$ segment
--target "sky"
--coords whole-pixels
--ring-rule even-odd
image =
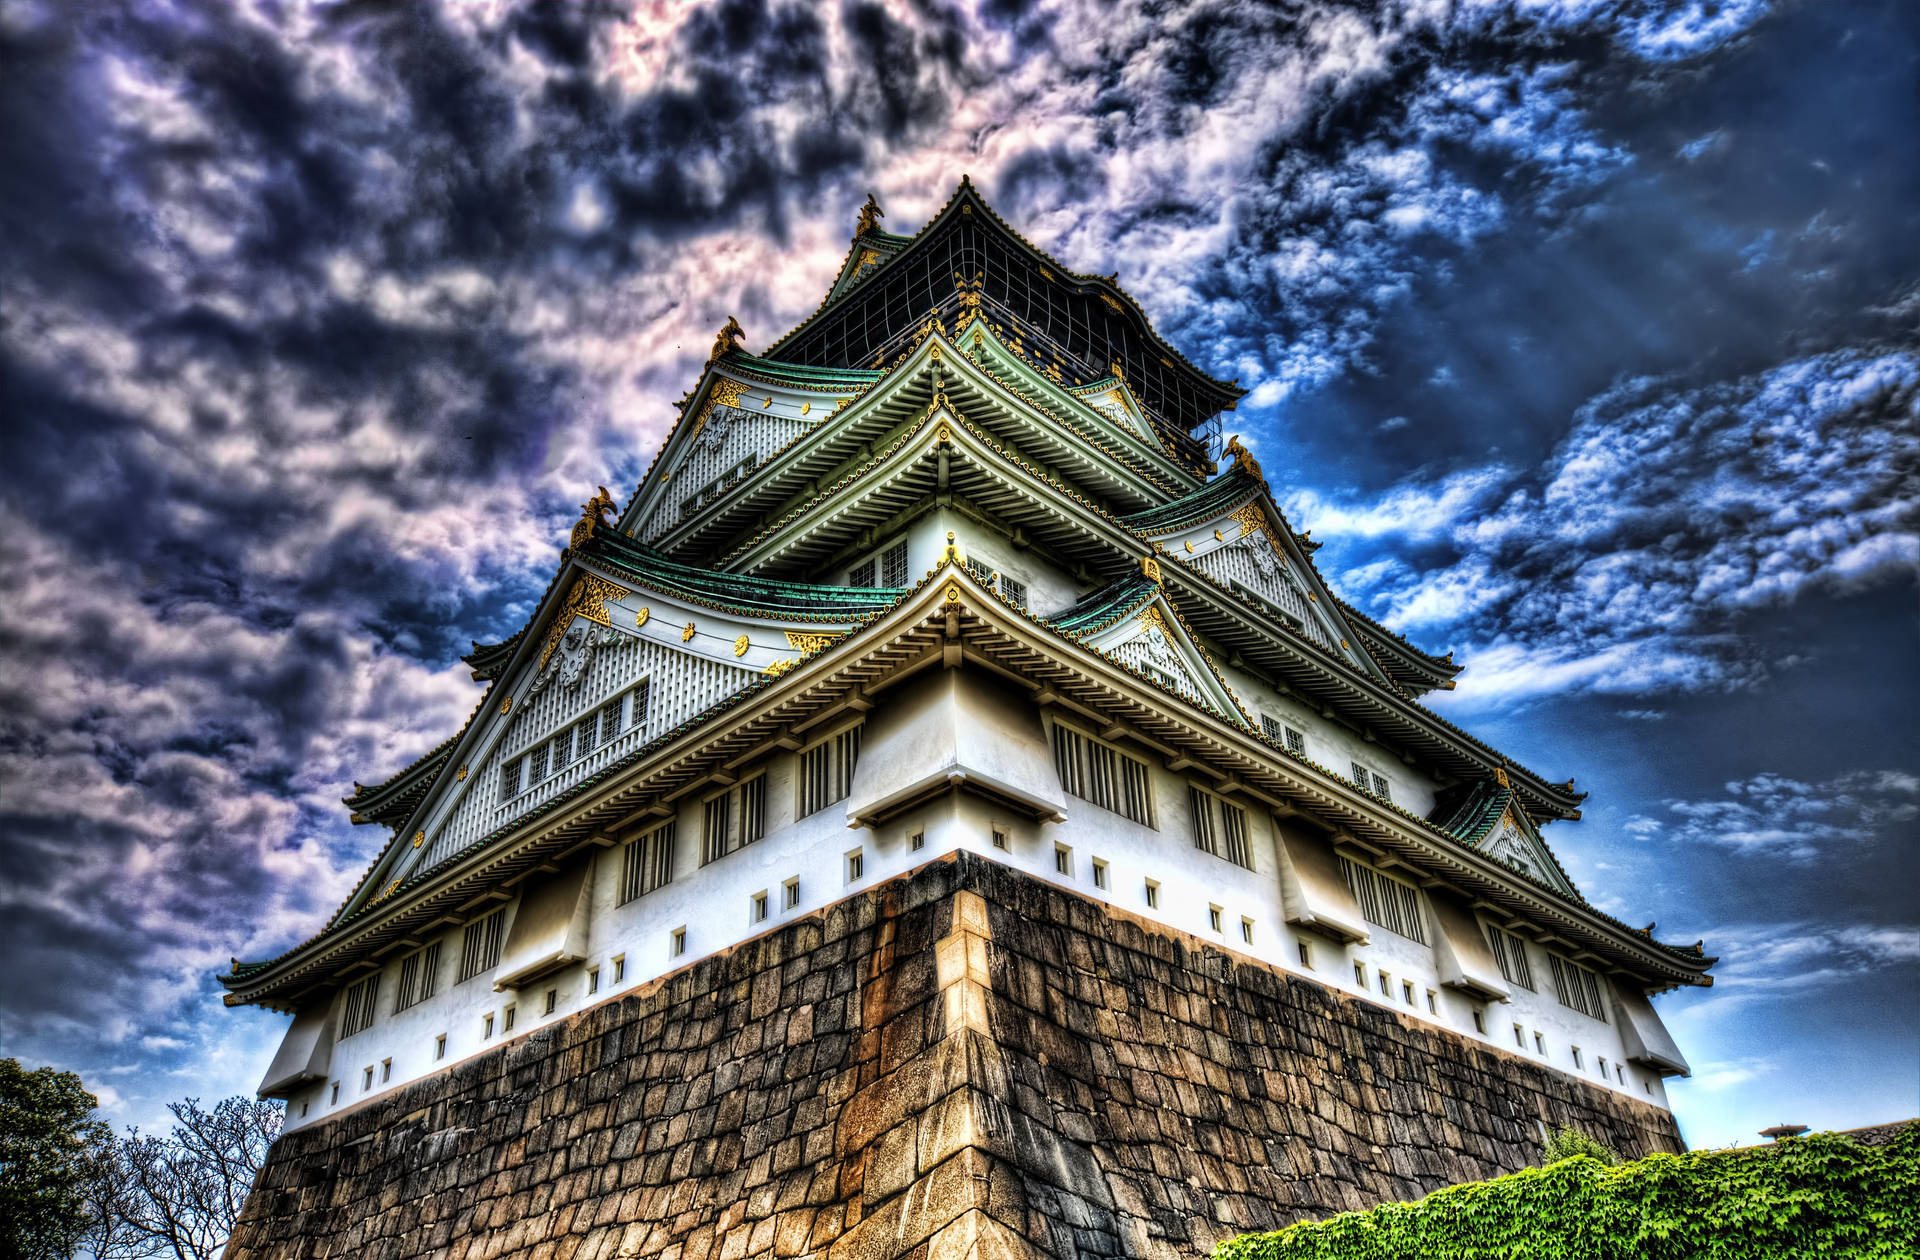
[[[1584,816],[1545,835],[1596,906],[1721,957],[1714,986],[1660,999],[1695,1073],[1671,1092],[1687,1140],[1725,1146],[1779,1121],[1843,1128],[1920,1113],[1920,914],[1913,871],[1920,806],[1920,147],[1920,8],[1900,0],[1383,0],[1379,3],[1068,5],[713,4],[626,8],[0,0],[0,1054],[80,1072],[113,1122],[154,1127],[169,1100],[250,1092],[280,1038],[283,1016],[222,1008],[215,972],[306,939],[342,900],[385,836],[350,824],[338,798],[399,768],[458,728],[479,696],[458,656],[524,624],[592,487],[630,494],[729,314],[759,350],[815,308],[871,191],[894,231],[913,231],[968,173],[1001,215],[1071,268],[1118,277],[1185,355],[1251,391],[1230,417],[1342,596],[1466,670],[1433,705],[1521,762],[1591,793]]]

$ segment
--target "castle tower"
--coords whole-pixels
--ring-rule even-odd
[[[287,1100],[287,1123],[229,1255],[657,1257],[684,1260],[820,1255],[863,1260],[990,1250],[1027,1256],[1192,1256],[1219,1238],[1509,1170],[1534,1160],[1544,1125],[1575,1123],[1631,1152],[1680,1148],[1662,1082],[1688,1070],[1649,997],[1709,980],[1701,948],[1665,946],[1587,903],[1542,839],[1547,824],[1578,819],[1581,795],[1509,760],[1419,703],[1459,672],[1338,600],[1237,440],[1218,449],[1218,416],[1240,396],[1168,347],[1112,278],[1071,273],[1024,241],[967,184],[912,238],[881,231],[871,200],[821,308],[758,356],[730,320],[671,433],[623,510],[603,490],[587,503],[538,610],[519,634],[467,657],[485,694],[465,727],[411,767],[348,798],[354,821],[391,828],[392,840],[324,931],[276,959],[234,965],[227,1000],[294,1013],[260,1093]]]

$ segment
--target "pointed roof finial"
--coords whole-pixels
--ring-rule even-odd
[[[605,486],[596,486],[597,493],[581,506],[582,516],[573,529],[570,537],[569,550],[578,550],[600,528],[610,528],[614,523],[606,519],[607,514],[617,512],[616,506]]]
[[[718,334],[709,359],[710,363],[720,358],[730,351],[743,349],[741,343],[744,333],[736,318],[730,315],[725,326]]]
[[[884,212],[871,192],[860,212],[854,236],[860,236],[877,229],[878,220],[884,216]]]
[[[1235,470],[1245,472],[1265,486],[1265,479],[1259,464],[1242,444],[1237,434],[1230,437],[1226,445],[1225,451],[1233,460]]]

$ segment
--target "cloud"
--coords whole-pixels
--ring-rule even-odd
[[[1840,848],[1872,843],[1892,829],[1920,817],[1920,776],[1900,770],[1856,771],[1815,785],[1770,772],[1725,784],[1725,796],[1711,800],[1670,800],[1665,803],[1666,819],[1634,817],[1625,829],[1632,835],[1663,840],[1691,849],[1706,844],[1756,859],[1809,863]]]
[[[1440,702],[1461,710],[1572,690],[1638,694],[1738,686],[1766,676],[1769,663],[1755,657],[1738,631],[1742,615],[1821,592],[1841,595],[1913,575],[1920,550],[1920,356],[1900,351],[1839,350],[1783,363],[1763,373],[1702,387],[1665,379],[1628,380],[1589,401],[1545,465],[1527,475],[1501,463],[1401,483],[1369,500],[1298,490],[1286,499],[1292,519],[1332,542],[1334,572],[1350,542],[1391,540],[1400,551],[1437,543],[1452,555],[1431,567],[1386,552],[1386,562],[1345,569],[1346,594],[1399,630],[1471,635],[1460,691]]]

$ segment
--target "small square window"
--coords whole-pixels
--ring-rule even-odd
[[[851,883],[859,881],[863,877],[864,865],[864,859],[862,850],[855,850],[845,854],[846,866],[846,882]]]
[[[555,1012],[557,1001],[557,989],[549,987],[544,996],[544,1009],[543,1014],[549,1015]]]
[[[444,1033],[436,1037],[434,1057],[436,1061],[443,1060],[445,1056],[447,1037]]]
[[[925,835],[923,830],[910,833],[908,841],[910,851],[921,851],[925,845]]]
[[[624,979],[626,961],[623,954],[610,959],[613,970],[612,982],[616,984],[621,983]]]
[[[1415,993],[1414,986],[1409,982],[1403,980],[1401,983],[1403,1000],[1409,1006],[1415,1005]]]
[[[1391,997],[1390,977],[1388,972],[1380,971],[1377,973],[1378,987],[1381,995]]]
[[[600,968],[592,968],[587,973],[587,991],[590,995],[598,992],[600,984]]]
[[[1222,931],[1223,912],[1221,907],[1217,905],[1209,905],[1209,923],[1211,931],[1218,933]]]
[[[1157,908],[1159,904],[1159,896],[1160,886],[1157,881],[1147,880],[1144,884],[1145,903],[1150,908]]]
[[[1297,944],[1298,957],[1301,967],[1306,970],[1313,970],[1311,944],[1304,940],[1299,940]]]
[[[511,1032],[514,1028],[517,1012],[517,1006],[509,1006],[504,1009],[503,1024],[503,1032]]]
[[[752,896],[750,916],[753,923],[759,923],[767,920],[769,909],[769,900],[767,892],[758,892]]]
[[[1072,860],[1070,848],[1060,845],[1056,845],[1054,851],[1056,873],[1070,877],[1072,873]]]
[[[1579,1070],[1584,1070],[1584,1065],[1581,1047],[1575,1046],[1571,1048],[1571,1056],[1575,1067]]]
[[[1472,1010],[1472,1017],[1476,1032],[1483,1035],[1487,1032],[1485,1020],[1484,1012],[1479,1009]]]
[[[799,881],[796,877],[783,882],[783,909],[796,909],[800,900],[800,890]]]
[[[1597,1060],[1598,1073],[1603,1080],[1608,1078],[1609,1074],[1608,1064],[1604,1056],[1599,1056]]]
[[[683,956],[686,951],[686,929],[682,927],[673,930],[670,934],[670,957],[677,958]]]
[[[1623,1066],[1616,1064],[1614,1069],[1617,1082],[1623,1085],[1625,1083]]]
[[[991,832],[991,843],[994,848],[1004,851],[1010,850],[1010,842],[1007,832],[1001,828],[995,826]]]
[[[1254,924],[1252,919],[1243,917],[1241,921],[1241,934],[1244,943],[1251,945],[1254,940]]]
[[[1103,890],[1108,888],[1108,863],[1100,859],[1094,859],[1092,863],[1092,876],[1095,887]]]
[[[381,1079],[382,1083],[390,1082],[392,1070],[392,1060],[389,1058],[383,1060],[381,1066]]]
[[[494,1035],[495,1021],[495,1017],[493,1013],[487,1013],[483,1018],[483,1040],[489,1039]]]

